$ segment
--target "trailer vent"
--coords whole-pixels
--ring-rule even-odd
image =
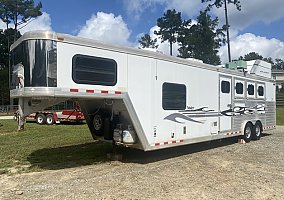
[[[117,63],[112,59],[82,55],[77,54],[73,57],[72,62],[73,67],[72,76],[73,81],[79,84],[104,85],[107,86],[114,86],[117,82]]]

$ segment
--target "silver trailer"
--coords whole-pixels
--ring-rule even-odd
[[[19,124],[19,129],[23,128],[25,116],[68,99],[73,99],[78,101],[83,112],[87,123],[93,137],[108,140],[112,140],[116,143],[141,149],[146,151],[236,136],[241,136],[247,142],[260,139],[263,130],[275,128],[276,119],[275,114],[276,109],[275,88],[275,83],[271,77],[271,65],[259,60],[238,65],[233,69],[209,65],[196,61],[167,56],[159,53],[107,44],[96,41],[52,32],[36,31],[25,34],[11,46],[10,93],[12,98],[19,98],[20,117]]]

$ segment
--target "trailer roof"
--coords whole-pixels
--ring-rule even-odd
[[[102,49],[123,53],[151,58],[172,62],[180,64],[188,65],[194,67],[205,69],[213,71],[217,71],[222,73],[240,76],[255,79],[269,81],[273,80],[268,78],[258,76],[251,74],[245,74],[237,70],[233,70],[220,67],[221,66],[216,66],[203,63],[193,60],[189,60],[177,57],[165,55],[166,54],[141,49],[129,47],[125,47],[111,44],[101,42],[96,40],[84,38],[76,36],[48,31],[32,31],[26,33],[22,36],[14,43],[12,44],[10,49],[11,51],[24,41],[29,40],[39,39],[48,40],[53,40],[58,42],[62,42],[71,44],[97,48]]]

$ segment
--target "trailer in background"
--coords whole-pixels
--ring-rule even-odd
[[[10,72],[11,98],[19,98],[19,113],[21,117],[19,121],[19,129],[23,128],[25,116],[71,98],[78,101],[91,133],[94,138],[112,140],[116,143],[147,151],[212,140],[240,136],[247,142],[260,139],[263,130],[275,129],[276,117],[275,82],[271,76],[271,65],[258,60],[250,62],[238,62],[232,63],[225,67],[212,66],[201,62],[168,56],[159,53],[101,43],[96,41],[47,31],[27,32],[11,46],[11,68]]]
[[[62,122],[70,122],[81,123],[84,121],[84,117],[83,113],[79,110],[75,109],[76,110],[71,110],[55,111],[51,111],[45,110],[47,111],[41,111],[33,113],[28,116],[27,115],[27,120],[35,120],[36,122],[37,123],[41,125],[48,124],[46,125],[59,124]]]

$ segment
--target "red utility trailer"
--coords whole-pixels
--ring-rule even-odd
[[[35,119],[36,122],[41,125],[45,124],[50,125],[54,124],[54,123],[58,124],[61,122],[81,122],[85,119],[83,114],[80,110],[74,109],[76,110],[72,110],[54,111],[40,111],[29,115],[28,119]]]

